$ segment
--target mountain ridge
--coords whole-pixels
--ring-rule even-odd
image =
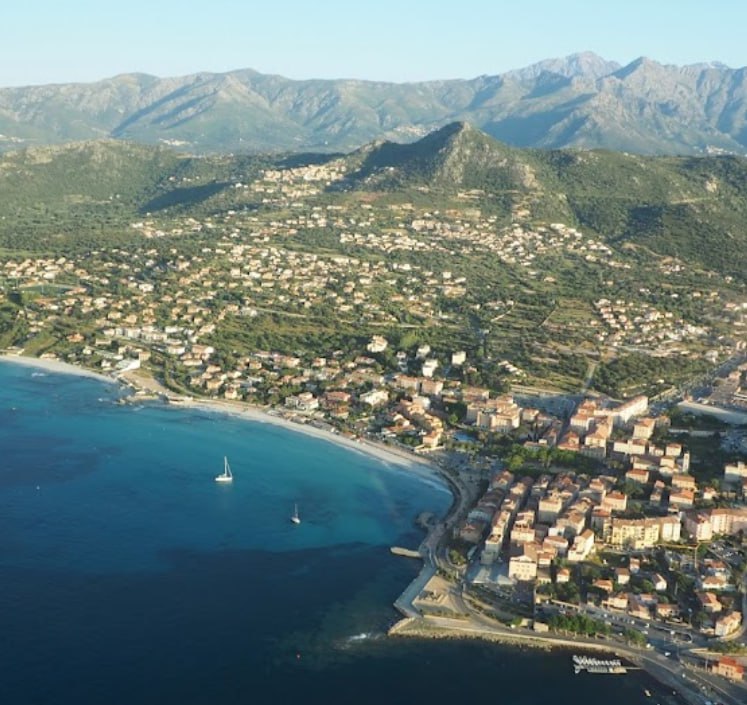
[[[108,137],[152,144],[164,143],[193,153],[292,151],[348,151],[377,139],[414,140],[454,120],[471,122],[495,138],[515,146],[555,148],[602,148],[648,154],[747,153],[747,70],[710,63],[680,67],[662,64],[642,57],[622,67],[587,51],[491,76],[397,84],[353,79],[312,79],[297,81],[248,69],[219,73],[203,72],[179,77],[161,78],[141,73],[123,74],[94,83],[57,84],[0,89],[0,149]]]

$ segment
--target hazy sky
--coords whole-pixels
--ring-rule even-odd
[[[5,3],[0,18],[0,86],[96,80],[121,73],[142,72],[163,76],[245,68],[297,78],[358,78],[400,82],[444,78],[469,78],[482,74],[495,74],[542,60],[587,50],[624,64],[640,56],[678,65],[717,60],[735,68],[747,65],[747,41],[743,40],[747,19],[747,3],[740,0],[429,0],[202,0],[135,0],[113,3],[106,0],[18,0]]]

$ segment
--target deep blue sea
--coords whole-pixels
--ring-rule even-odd
[[[318,439],[272,426],[192,409],[115,403],[122,393],[117,386],[77,376],[44,373],[32,367],[0,361],[0,702],[4,705],[66,704],[95,705],[353,704],[416,703],[435,705],[484,701],[511,704],[635,705],[662,701],[662,692],[645,677],[572,675],[569,655],[458,641],[391,640],[383,634],[398,617],[390,605],[419,568],[417,562],[390,555],[390,545],[416,546],[422,536],[413,521],[421,511],[445,512],[452,498],[439,482]],[[213,482],[228,456],[235,479],[230,486]],[[302,519],[300,527],[288,520],[297,501]]]

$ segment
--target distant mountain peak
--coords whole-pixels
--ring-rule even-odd
[[[565,57],[540,61],[525,68],[511,71],[507,75],[515,77],[521,80],[531,80],[541,76],[544,72],[568,78],[584,77],[594,79],[603,77],[619,69],[621,65],[616,62],[607,60],[590,51],[586,51],[569,55]]]
[[[346,80],[292,80],[247,69],[220,73],[203,72],[181,77],[161,78],[138,73],[126,74],[91,84],[67,84],[0,89],[0,151],[31,145],[110,137],[150,144],[169,143],[191,153],[266,151],[350,151],[378,139],[417,140],[438,125],[446,131],[437,139],[478,129],[512,146],[600,148],[650,154],[744,153],[747,149],[747,69],[732,69],[713,63],[677,68],[642,56],[623,67],[588,51],[539,62],[526,68],[499,75],[471,79],[400,83]]]
[[[666,66],[655,61],[645,56],[641,56],[616,70],[613,75],[618,78],[623,79],[636,73],[655,72],[662,70],[666,70]]]

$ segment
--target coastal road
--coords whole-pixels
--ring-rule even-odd
[[[454,502],[445,519],[434,527],[425,538],[420,548],[421,553],[426,561],[432,564],[434,568],[440,567],[449,572],[458,571],[458,567],[452,565],[443,551],[442,540],[456,523],[476,501],[476,494],[460,475],[458,469],[446,463],[442,464],[441,475],[448,483],[454,497]]]
[[[426,564],[418,577],[400,599],[407,598],[407,610],[398,605],[400,611],[412,618],[393,632],[402,635],[426,636],[441,633],[445,636],[462,636],[468,638],[478,638],[511,643],[523,643],[538,646],[550,646],[614,653],[643,668],[661,683],[680,694],[692,705],[705,705],[706,701],[720,702],[726,705],[745,705],[747,701],[747,687],[741,684],[733,683],[699,669],[686,668],[677,658],[648,650],[639,649],[611,640],[587,639],[548,633],[538,633],[521,628],[511,629],[472,609],[464,599],[460,591],[455,590],[452,595],[456,609],[469,617],[465,618],[429,616],[423,617],[412,607],[412,601],[420,592],[430,576],[435,573],[434,566]]]
[[[742,705],[747,701],[747,688],[738,684],[733,684],[716,675],[709,673],[704,670],[688,668],[686,672],[683,667],[688,649],[703,647],[707,642],[686,630],[670,629],[668,625],[657,625],[654,621],[649,622],[627,616],[622,617],[598,608],[587,608],[586,612],[598,619],[607,617],[618,628],[632,628],[647,634],[651,633],[649,640],[660,653],[641,651],[638,658],[649,671],[655,667],[669,671],[680,687],[685,686],[678,678],[685,676],[697,688],[701,689],[701,695],[704,687],[710,694],[707,699]],[[688,644],[683,643],[685,634],[692,640]],[[673,657],[664,655],[664,651],[677,655]]]
[[[446,636],[460,636],[516,643],[527,643],[540,646],[557,646],[615,653],[644,668],[659,681],[679,693],[692,705],[703,705],[708,700],[716,700],[727,705],[745,705],[747,701],[747,688],[737,684],[733,684],[705,672],[687,672],[679,661],[658,653],[630,647],[611,640],[585,639],[504,627],[485,615],[475,611],[466,603],[460,589],[452,590],[455,608],[469,618],[452,618],[420,615],[412,603],[439,566],[447,568],[450,573],[453,568],[443,554],[442,540],[448,531],[465,511],[471,500],[472,491],[458,474],[444,469],[444,477],[448,479],[456,499],[445,520],[433,527],[419,548],[425,562],[420,574],[394,604],[409,619],[395,626],[392,633],[404,635],[430,635],[441,632]],[[644,623],[633,625],[643,630]],[[676,653],[677,647],[672,646],[671,651]]]
[[[416,620],[412,627],[412,634],[426,634],[430,631],[442,631],[447,635],[492,639],[512,643],[526,643],[541,646],[551,646],[610,652],[627,659],[643,668],[659,681],[683,696],[693,705],[703,705],[708,700],[717,699],[725,705],[744,705],[747,700],[747,688],[738,684],[733,684],[709,674],[684,669],[681,663],[662,655],[631,648],[615,642],[576,638],[550,634],[538,634],[522,629],[512,629],[496,626],[494,622],[485,616],[473,613],[469,620],[430,616]],[[418,624],[424,628],[420,631]]]
[[[439,567],[449,570],[455,570],[444,557],[440,555],[442,539],[464,513],[474,500],[473,494],[456,471],[441,466],[440,474],[450,487],[454,498],[454,502],[444,520],[437,523],[432,527],[419,547],[419,552],[423,559],[424,564],[419,574],[410,584],[394,603],[395,608],[407,617],[420,618],[420,612],[413,606],[413,602],[420,594],[430,579],[435,576]]]
[[[708,672],[703,669],[689,666],[685,662],[683,672],[683,678],[689,680],[713,701],[742,705],[747,701],[747,687],[742,683],[734,683]]]

